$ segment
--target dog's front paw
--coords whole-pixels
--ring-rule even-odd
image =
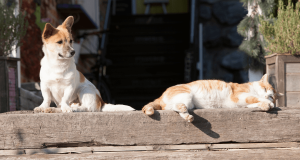
[[[186,119],[188,122],[193,122],[194,121],[194,117],[192,115],[188,115]]]
[[[70,107],[62,107],[61,109],[63,113],[69,113],[73,112],[72,108]]]
[[[63,111],[59,108],[51,107],[47,108],[44,110],[44,113],[60,113]]]
[[[34,109],[34,113],[44,113],[45,108],[43,107],[35,107]]]
[[[259,104],[259,108],[260,107],[262,111],[268,111],[273,108],[274,108],[274,103],[272,102],[262,102]]]
[[[146,109],[145,112],[146,115],[150,116],[154,114],[154,109],[151,107],[150,107]]]

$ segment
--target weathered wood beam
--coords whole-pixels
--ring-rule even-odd
[[[67,159],[65,160],[74,159],[93,159],[105,160],[110,159],[139,160],[168,159],[173,159],[184,160],[189,159],[193,160],[206,159],[212,160],[229,159],[241,159],[245,160],[262,159],[266,160],[283,159],[299,159],[300,155],[300,148],[294,149],[259,149],[239,150],[217,151],[185,151],[187,152],[182,151],[178,152],[174,151],[156,151],[134,152],[101,152],[97,153],[75,154],[41,154],[29,155],[7,156],[1,156],[1,159],[9,159],[28,160],[26,159],[43,160],[45,159],[50,160],[55,160],[60,159],[58,160]]]
[[[187,144],[213,143],[236,142],[242,143],[255,142],[265,142],[269,143],[286,142],[300,142],[300,109],[292,108],[282,108],[267,112],[258,112],[252,109],[209,109],[195,110],[190,113],[195,117],[194,123],[189,123],[182,119],[177,113],[170,111],[159,111],[149,118],[140,111],[122,112],[70,113],[42,114],[36,114],[30,113],[24,114],[0,114],[0,149],[35,149],[49,147],[72,147],[85,146],[122,145],[126,146],[135,145],[164,145]]]
[[[110,152],[120,152],[137,151],[135,152],[144,151],[178,151],[201,150],[218,151],[222,150],[243,149],[296,149],[296,148],[300,149],[300,143],[294,142],[290,142],[286,143],[240,143],[208,144],[203,144],[181,145],[160,145],[138,146],[102,146],[80,147],[54,148],[34,149],[30,149],[8,150],[0,150],[0,155],[22,155],[45,154],[68,154],[72,153],[81,154],[89,153]]]

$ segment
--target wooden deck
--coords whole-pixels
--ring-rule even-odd
[[[58,159],[70,158],[79,159],[128,159],[128,157],[133,157],[130,159],[150,159],[154,158],[161,159],[167,158],[184,159],[219,159],[222,155],[229,159],[235,157],[246,159],[262,157],[268,159],[292,159],[300,156],[300,151],[299,145],[300,139],[300,108],[277,108],[268,112],[261,112],[257,109],[211,109],[195,110],[190,113],[195,117],[194,123],[189,123],[183,120],[177,113],[170,111],[158,111],[151,117],[144,115],[141,111],[117,112],[77,113],[33,114],[32,111],[21,111],[5,113],[0,114],[0,152],[1,158],[16,158],[16,154],[20,158],[43,159],[47,158]]]

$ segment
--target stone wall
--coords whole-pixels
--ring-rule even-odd
[[[195,21],[203,24],[203,52],[204,72],[203,74],[205,79],[221,79],[230,82],[235,82],[242,83],[248,81],[247,60],[247,55],[244,53],[238,50],[239,45],[243,42],[243,37],[237,33],[237,26],[242,19],[247,15],[247,11],[242,5],[239,1],[230,1],[208,0],[197,1],[197,20]]]

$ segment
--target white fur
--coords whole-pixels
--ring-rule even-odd
[[[245,99],[250,96],[256,97],[257,98],[261,101],[269,102],[272,103],[270,97],[274,95],[273,91],[271,90],[264,91],[260,85],[259,86],[259,82],[253,82],[250,86],[250,92],[247,93],[243,93],[239,95],[239,101],[236,103],[231,100],[229,94],[230,96],[230,88],[223,88],[223,90],[213,89],[209,91],[200,89],[195,86],[190,87],[192,93],[182,93],[177,95],[173,97],[169,100],[167,97],[163,97],[163,102],[167,105],[166,109],[172,109],[175,104],[181,103],[185,104],[188,109],[198,109],[221,108],[233,108],[246,107]]]
[[[250,92],[241,93],[238,97],[239,101],[237,103],[232,101],[230,96],[232,91],[229,85],[221,90],[215,89],[209,90],[198,88],[196,84],[189,87],[191,91],[190,93],[180,93],[169,99],[167,96],[162,96],[162,100],[166,105],[166,110],[172,110],[178,112],[180,116],[189,121],[191,121],[185,117],[190,116],[188,112],[183,112],[176,108],[177,104],[184,104],[188,110],[193,109],[201,109],[224,108],[238,108],[243,107],[254,108],[261,107],[260,104],[265,102],[269,107],[269,109],[274,108],[273,99],[269,97],[274,96],[273,90],[268,90],[266,91],[260,86],[258,81],[252,83],[249,87]],[[261,102],[252,104],[247,104],[245,100],[248,96],[259,98],[257,99]]]
[[[100,111],[119,111],[123,110],[127,111],[132,110],[136,110],[129,106],[119,105],[105,104],[101,110],[96,109],[98,104],[96,100],[97,96],[101,97],[100,93],[92,83],[86,79],[84,82],[80,82],[80,73],[77,71],[74,59],[70,52],[74,50],[72,47],[72,43],[66,42],[65,41],[67,49],[64,49],[55,43],[48,43],[44,42],[43,51],[45,55],[41,61],[41,68],[40,72],[41,88],[42,95],[44,99],[42,104],[38,107],[35,108],[35,111],[42,111],[49,107],[52,100],[56,103],[57,107],[61,107],[62,112],[80,112],[87,111],[91,112]],[[76,105],[70,106],[70,104],[75,100],[79,100],[80,106]],[[58,56],[64,51],[69,53],[64,53],[65,57]]]

